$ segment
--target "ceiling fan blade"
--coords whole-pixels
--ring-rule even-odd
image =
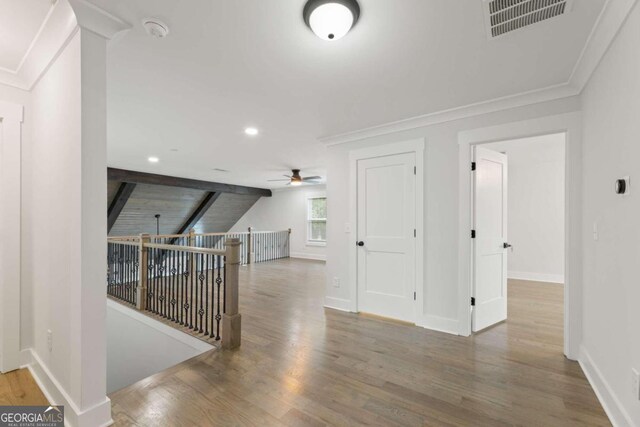
[[[290,181],[290,179],[272,179],[270,180],[266,180],[269,182],[273,182],[286,181]]]
[[[305,177],[304,176],[303,181],[308,181],[319,180],[323,178],[320,176],[312,176],[310,177]]]

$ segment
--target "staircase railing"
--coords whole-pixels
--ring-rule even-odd
[[[149,235],[150,243],[186,246],[223,250],[228,239],[237,239],[241,241],[240,261],[241,265],[268,261],[290,257],[290,239],[291,229],[279,231],[256,231],[249,227],[247,232],[215,233],[194,233],[193,230],[187,234]],[[108,237],[108,242],[138,242],[139,236]]]
[[[223,348],[235,348],[240,345],[241,329],[240,315],[238,311],[238,272],[240,263],[241,241],[236,238],[225,238],[224,249],[217,249],[153,242],[151,238],[159,238],[143,234],[135,238],[110,238],[108,242],[108,294],[142,310],[148,311],[162,318],[180,325],[209,338],[222,341]]]

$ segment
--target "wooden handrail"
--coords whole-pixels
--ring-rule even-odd
[[[108,243],[118,244],[119,245],[138,246],[139,244],[139,242],[137,241],[123,240],[108,240]]]
[[[197,247],[176,245],[166,244],[144,243],[144,247],[148,248],[164,250],[169,251],[180,251],[192,253],[196,253],[225,256],[226,254],[225,250],[221,250],[205,248],[201,248]]]

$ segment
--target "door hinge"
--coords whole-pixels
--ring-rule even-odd
[[[417,173],[417,170],[415,165],[414,167],[414,175],[418,174]]]
[[[471,170],[474,171],[476,170],[476,162],[472,162],[471,165]]]
[[[475,306],[475,298],[473,297],[471,297],[471,306]]]
[[[471,238],[474,239],[476,238],[476,230],[471,230]]]
[[[417,236],[417,232],[415,228],[414,231],[413,235],[414,233],[414,238],[418,237]]]
[[[416,299],[416,294],[415,290],[413,294],[414,300],[415,302]]]

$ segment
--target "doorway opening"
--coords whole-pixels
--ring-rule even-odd
[[[504,321],[516,323],[546,345],[562,348],[563,339],[565,226],[565,132],[480,144],[473,146],[472,221],[472,299],[471,331],[478,332]]]

